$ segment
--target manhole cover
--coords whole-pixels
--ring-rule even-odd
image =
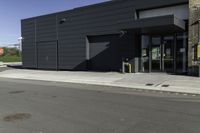
[[[26,91],[13,91],[9,92],[9,94],[13,94],[24,93]]]
[[[145,85],[147,86],[153,86],[154,84],[149,83],[147,84]]]
[[[22,121],[28,119],[30,119],[31,115],[32,114],[26,113],[18,113],[14,114],[8,115],[3,118],[4,121],[9,122]]]
[[[162,87],[169,87],[169,85],[162,85]]]

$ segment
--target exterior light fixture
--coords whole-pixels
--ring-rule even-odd
[[[121,31],[120,32],[120,37],[122,37],[128,32],[123,30]]]
[[[61,24],[65,23],[67,19],[66,18],[62,18],[60,21],[60,25]]]

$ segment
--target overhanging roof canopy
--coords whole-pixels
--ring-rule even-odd
[[[175,15],[168,15],[166,16],[153,17],[149,18],[139,19],[131,23],[127,23],[123,30],[135,29],[139,29],[143,32],[160,32],[158,31],[165,32],[175,32],[184,31],[186,29],[185,25],[186,25],[184,20],[179,19],[175,17],[173,16]]]
[[[186,25],[185,21],[177,18],[173,15],[165,15],[167,16],[163,16],[147,18],[140,19],[133,21],[125,21],[119,22],[116,26],[111,29],[106,29],[108,30],[103,29],[100,31],[92,31],[89,33],[87,33],[88,36],[97,35],[116,34],[121,34],[121,31],[129,31],[131,30],[138,31],[141,33],[147,33],[151,34],[155,33],[164,34],[171,33],[182,32],[186,30]]]

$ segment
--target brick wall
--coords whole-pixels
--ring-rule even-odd
[[[194,73],[194,69],[193,69],[196,64],[193,60],[194,58],[194,48],[193,46],[198,43],[198,24],[193,24],[200,19],[200,0],[189,0],[189,7],[190,11],[189,26],[189,38],[188,55],[188,59],[189,73]]]

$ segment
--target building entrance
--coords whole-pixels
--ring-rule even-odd
[[[150,49],[151,61],[150,63],[151,71],[160,71],[173,72],[174,68],[174,37],[172,36],[152,36],[151,39],[151,47]]]
[[[187,35],[185,34],[174,34],[170,35],[142,35],[141,38],[141,60],[140,71],[143,72],[160,72],[179,73],[184,73],[186,72],[186,68],[187,60],[186,62],[187,54],[186,55],[187,47]]]

